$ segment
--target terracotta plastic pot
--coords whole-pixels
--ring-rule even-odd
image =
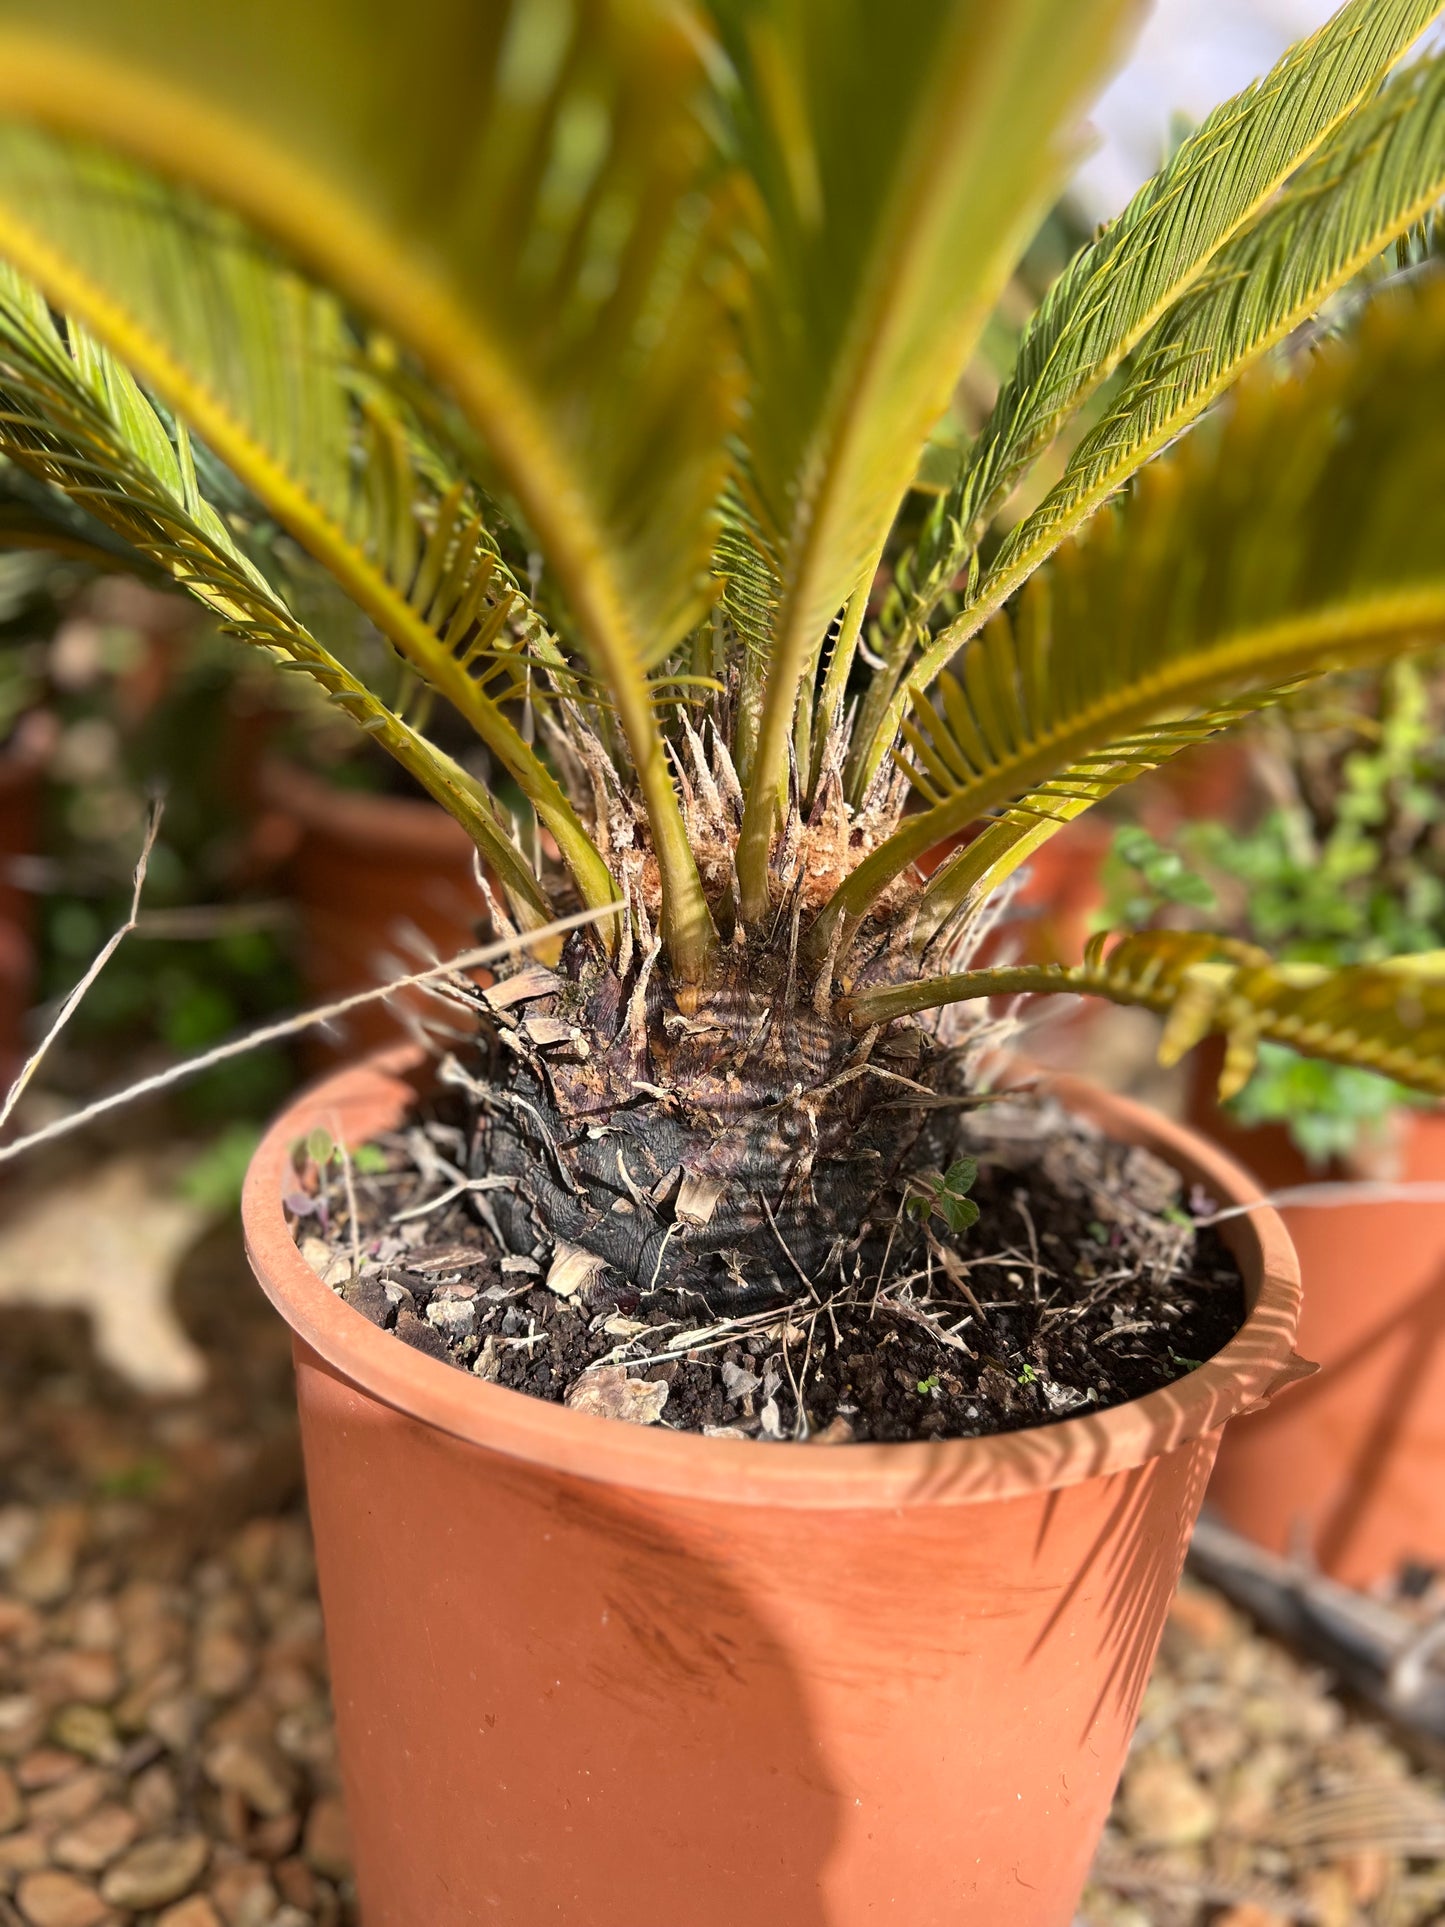
[[[1322,1370],[1293,1397],[1225,1438],[1209,1493],[1210,1503],[1233,1528],[1275,1551],[1305,1550],[1332,1577],[1361,1588],[1393,1576],[1407,1560],[1445,1567],[1445,1203],[1363,1202],[1281,1210],[1298,1255],[1304,1291],[1299,1343]],[[1212,1063],[1199,1054],[1190,1119],[1215,1136],[1269,1189],[1366,1175],[1342,1166],[1313,1173],[1282,1126],[1244,1130],[1213,1104]],[[1396,1117],[1398,1161],[1390,1176],[1409,1182],[1445,1183],[1445,1113],[1402,1111]]]
[[[1217,1357],[1172,1387],[1110,1412],[982,1441],[828,1447],[721,1440],[601,1420],[485,1383],[406,1347],[344,1306],[298,1256],[280,1206],[294,1144],[318,1123],[354,1143],[399,1122],[414,1101],[412,1053],[400,1052],[331,1078],[298,1101],[269,1132],[249,1172],[243,1210],[252,1268],[294,1333],[300,1410],[345,1783],[366,1927],[735,1927],[739,1919],[804,1927],[1068,1927],[1112,1793],[1223,1423],[1260,1405],[1292,1375],[1298,1280],[1286,1234],[1268,1209],[1230,1225],[1252,1306],[1245,1327]],[[1065,1100],[1123,1139],[1147,1143],[1218,1193],[1248,1199],[1249,1181],[1207,1144],[1123,1101],[1062,1081]]]
[[[259,786],[265,809],[291,827],[288,882],[299,913],[302,974],[309,999],[320,1005],[424,965],[415,948],[416,931],[437,956],[445,957],[475,944],[477,926],[486,911],[473,868],[474,846],[458,823],[430,800],[342,790],[292,764],[277,760],[263,766]],[[380,1001],[348,1015],[343,1034],[311,1033],[313,1062],[322,1065],[394,1042],[406,1032],[395,1009]],[[419,990],[402,994],[397,1005],[437,1016],[436,1000]]]

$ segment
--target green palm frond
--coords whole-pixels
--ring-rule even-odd
[[[935,0],[894,0],[884,32],[870,0],[711,0],[738,82],[731,101],[739,151],[766,216],[747,337],[752,376],[740,490],[758,533],[757,562],[778,578],[768,647],[745,658],[740,746],[747,801],[737,863],[743,918],[754,921],[768,907],[768,853],[788,765],[799,686],[817,667],[828,625],[876,563],[923,446],[998,291],[1061,175],[1069,121],[1114,50],[1126,0],[1078,0],[1065,11],[1045,0],[938,5]]]
[[[214,612],[232,634],[269,650],[282,664],[307,674],[464,825],[528,921],[544,921],[547,907],[536,882],[512,846],[487,796],[474,779],[394,715],[296,620],[276,591],[240,549],[198,486],[190,446],[183,432],[176,444],[134,379],[107,349],[73,323],[62,340],[40,293],[8,266],[0,265],[0,454],[43,483],[61,491]]]
[[[1166,1018],[1160,1061],[1171,1064],[1211,1032],[1223,1035],[1227,1045],[1219,1096],[1230,1098],[1249,1080],[1261,1041],[1285,1045],[1303,1054],[1379,1073],[1418,1090],[1445,1096],[1445,951],[1398,957],[1385,962],[1345,966],[1276,962],[1254,947],[1199,933],[1160,931],[1091,939],[1082,965],[998,966],[857,995],[847,1006],[850,1021],[861,1028],[907,1014],[969,999],[1041,993],[1080,993],[1150,1010]]]
[[[957,649],[1016,589],[1061,540],[1162,447],[1201,414],[1247,367],[1317,311],[1324,300],[1414,226],[1445,194],[1445,59],[1411,67],[1350,117],[1258,220],[1215,254],[1188,292],[1136,343],[1132,374],[1106,416],[1081,442],[1049,496],[1009,536],[963,600],[958,613],[919,654],[907,677],[908,690],[924,689]],[[874,727],[859,762],[864,779],[886,751],[907,697],[899,695],[885,708],[880,693]],[[913,623],[956,571],[929,575]]]
[[[488,533],[475,495],[460,478],[445,487],[424,475],[406,425],[380,382],[367,379],[340,303],[273,258],[240,223],[102,152],[15,126],[0,126],[0,252],[39,280],[54,303],[107,343],[228,466],[266,512],[323,566],[352,603],[374,622],[426,685],[451,703],[510,774],[554,836],[588,906],[606,904],[616,895],[605,866],[551,773],[522,738],[501,705],[517,691],[527,643],[541,628]]]
[[[1445,284],[1373,304],[1355,333],[1323,350],[1292,379],[1267,372],[1243,388],[1222,418],[1145,472],[1125,507],[1099,519],[1028,586],[1015,621],[1002,613],[968,645],[960,669],[911,735],[915,776],[929,805],[863,861],[837,891],[817,941],[825,944],[840,917],[854,924],[905,866],[991,811],[1013,803],[1009,827],[1026,827],[1113,788],[1296,678],[1445,634]],[[969,884],[987,888],[1001,872],[982,870],[970,851],[964,860]],[[965,889],[955,868],[949,888]]]
[[[672,0],[583,0],[575,6],[536,6],[529,0],[426,0],[358,15],[351,0],[258,0],[223,15],[162,0],[4,0],[0,7],[0,111],[112,144],[200,188],[277,238],[418,358],[465,415],[558,581],[579,635],[612,693],[652,824],[669,948],[683,975],[697,975],[713,936],[645,679],[706,607],[706,570],[741,376],[734,342],[736,203],[709,141],[707,50],[693,20]]]
[[[952,579],[974,549],[984,524],[1035,454],[1055,436],[1062,424],[1206,270],[1225,243],[1248,226],[1281,186],[1368,95],[1440,10],[1439,0],[1351,0],[1324,27],[1289,48],[1271,72],[1219,106],[1060,277],[1023,332],[1014,366],[938,520],[951,537],[927,578],[937,584]]]
[[[107,571],[121,570],[140,577],[164,580],[143,555],[62,493],[9,462],[0,458],[0,551],[20,549],[42,550]]]

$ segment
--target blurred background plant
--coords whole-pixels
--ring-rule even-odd
[[[1344,965],[1439,949],[1445,940],[1445,664],[1430,657],[1343,679],[1303,692],[1247,729],[1249,784],[1238,819],[1185,821],[1164,840],[1138,820],[1118,827],[1105,866],[1102,926],[1220,928],[1289,960]],[[1350,1154],[1382,1129],[1395,1106],[1421,1100],[1386,1078],[1264,1044],[1255,1073],[1228,1107],[1240,1124],[1284,1123],[1313,1165]]]

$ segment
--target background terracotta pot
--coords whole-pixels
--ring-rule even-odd
[[[300,966],[308,998],[319,1005],[425,965],[413,942],[417,931],[440,958],[474,945],[485,906],[473,868],[474,845],[457,822],[431,801],[340,789],[293,764],[276,759],[263,765],[259,783],[260,799],[271,820],[263,833],[274,853],[279,828],[289,849],[285,868],[300,923]],[[311,1032],[307,1049],[318,1066],[394,1042],[406,1032],[395,1011],[380,1001],[348,1015],[344,1033]],[[437,1001],[421,990],[405,993],[398,1003],[437,1016]]]
[[[1290,1372],[1298,1284],[1283,1228],[1268,1210],[1230,1225],[1253,1309],[1226,1350],[1178,1384],[1124,1407],[1033,1431],[974,1441],[828,1448],[721,1440],[600,1420],[484,1383],[409,1349],[347,1309],[298,1257],[280,1208],[293,1146],[316,1123],[354,1142],[399,1121],[414,1099],[405,1052],[332,1078],[286,1112],[256,1154],[243,1203],[251,1265],[294,1331],[302,1427],[343,1765],[366,1926],[733,1927],[740,1918],[805,1927],[1067,1927],[1104,1819],[1223,1422],[1267,1399]],[[1065,1099],[1121,1137],[1148,1143],[1219,1194],[1250,1196],[1248,1182],[1215,1151],[1136,1107],[1065,1081]]]
[[[1365,1202],[1281,1210],[1298,1255],[1304,1288],[1299,1346],[1322,1370],[1293,1397],[1225,1437],[1208,1500],[1228,1524],[1275,1551],[1306,1550],[1332,1577],[1361,1588],[1391,1577],[1406,1560],[1445,1567],[1445,1203]],[[1341,1165],[1313,1173],[1282,1125],[1245,1130],[1213,1103],[1218,1054],[1200,1051],[1192,1072],[1190,1122],[1216,1138],[1269,1189],[1366,1175]],[[1445,1113],[1403,1110],[1397,1114],[1398,1166],[1390,1175],[1408,1182],[1445,1183]]]

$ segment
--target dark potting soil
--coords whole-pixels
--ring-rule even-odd
[[[921,1229],[901,1209],[838,1268],[780,1307],[729,1320],[715,1315],[697,1293],[637,1293],[540,1248],[531,1255],[505,1255],[486,1223],[485,1193],[463,1189],[464,1143],[456,1114],[444,1100],[349,1162],[315,1163],[326,1146],[299,1147],[289,1211],[303,1256],[356,1313],[430,1355],[511,1389],[607,1415],[713,1434],[840,1443],[973,1436],[1036,1426],[1136,1399],[1188,1373],[1233,1338],[1245,1316],[1241,1276],[1218,1234],[1193,1222],[1215,1208],[1151,1153],[1114,1144],[1052,1105],[1025,1097],[983,1107],[961,1126],[960,1150],[978,1158],[978,1223],[959,1234],[935,1216]]]

